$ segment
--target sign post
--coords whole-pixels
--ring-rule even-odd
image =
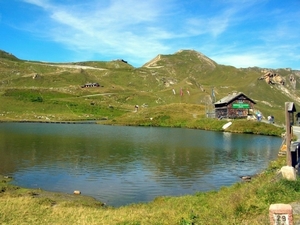
[[[291,147],[292,133],[292,126],[294,122],[294,118],[293,114],[296,110],[296,109],[293,102],[285,102],[285,111],[286,129],[286,144],[287,162],[287,166],[292,166],[291,152],[290,145]]]
[[[285,112],[286,128],[286,156],[287,166],[291,166],[292,165],[291,160],[291,153],[290,149],[291,139],[291,126],[289,108],[289,102],[286,102],[285,105]]]

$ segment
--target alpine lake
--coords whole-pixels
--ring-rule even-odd
[[[159,196],[177,196],[220,189],[223,186],[228,186],[241,181],[241,176],[252,176],[263,171],[268,165],[270,161],[276,159],[283,138],[276,137],[244,134],[238,134],[178,128],[112,126],[93,124],[23,123],[0,123],[0,174],[13,176],[13,184],[28,188],[40,188],[48,191],[68,193],[72,194],[74,190],[80,190],[83,195],[91,196],[100,201],[114,207],[141,202],[149,202]]]

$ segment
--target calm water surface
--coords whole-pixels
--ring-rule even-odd
[[[156,196],[193,194],[199,191],[217,190],[222,186],[227,186],[240,181],[239,176],[256,174],[266,168],[270,160],[274,160],[277,156],[282,139],[275,137],[215,132],[187,129],[140,127],[107,126],[92,124],[55,124],[33,123],[0,123],[0,174],[14,176],[14,184],[31,188],[40,188],[51,191],[71,193],[75,190],[80,190],[84,195],[88,195],[113,206],[119,206],[137,202],[145,202],[153,200]]]

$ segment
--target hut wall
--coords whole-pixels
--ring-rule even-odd
[[[253,109],[253,105],[252,101],[249,100],[245,98],[241,99],[237,99],[231,102],[228,106],[228,117],[231,118],[245,118],[247,117],[249,113],[249,109]],[[235,104],[248,104],[249,106],[249,108],[234,108],[233,105]]]
[[[218,118],[227,118],[228,116],[228,108],[226,107],[222,107],[224,108],[216,108],[215,111],[215,117]]]

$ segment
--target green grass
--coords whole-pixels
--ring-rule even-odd
[[[150,107],[142,107],[136,113],[132,107],[132,111],[125,113],[121,116],[103,123],[107,124],[128,125],[135,126],[143,126],[176,127],[196,129],[218,131],[223,132],[222,126],[230,120],[219,120],[205,117],[205,109],[202,105],[182,104],[178,104],[171,104],[166,106]],[[267,123],[247,120],[243,119],[231,120],[232,124],[226,131],[234,133],[244,133],[274,136],[281,136],[284,132],[284,128],[276,126]]]

